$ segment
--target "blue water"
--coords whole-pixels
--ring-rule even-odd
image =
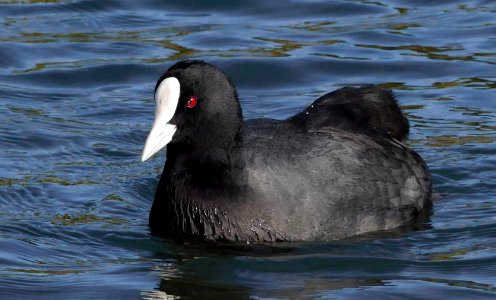
[[[295,0],[277,1],[114,1],[0,0],[0,262],[0,299],[121,299],[128,298],[163,299],[376,299],[496,299],[496,5],[493,1],[299,1]],[[204,59],[223,68],[237,85],[245,118],[268,117],[282,119],[296,113],[320,95],[345,85],[376,84],[394,90],[412,125],[410,143],[426,160],[433,174],[436,197],[431,214],[413,228],[373,234],[344,241],[282,245],[280,251],[245,252],[185,247],[150,236],[147,224],[148,214],[165,159],[164,151],[144,164],[140,162],[141,150],[153,118],[153,88],[158,77],[175,61],[188,58]]]

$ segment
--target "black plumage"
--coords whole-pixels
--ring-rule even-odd
[[[285,120],[260,119],[243,122],[240,104],[234,85],[224,73],[214,66],[201,61],[184,61],[175,64],[158,80],[157,87],[164,78],[174,77],[178,79],[181,87],[179,103],[170,123],[177,125],[177,130],[167,148],[167,160],[156,192],[149,223],[154,234],[170,237],[180,241],[190,239],[257,243],[262,242],[332,240],[372,231],[395,228],[412,221],[429,204],[431,193],[431,179],[427,166],[420,156],[401,142],[407,138],[409,126],[393,95],[374,86],[358,88],[346,87],[322,96],[300,113]],[[192,109],[185,109],[184,104],[191,95],[198,97],[198,105]]]

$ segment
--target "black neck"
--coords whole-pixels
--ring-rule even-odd
[[[241,132],[239,132],[237,136],[229,143],[222,146],[216,145],[201,148],[182,143],[172,143],[167,146],[167,163],[170,167],[175,166],[174,171],[178,174],[173,174],[173,180],[183,180],[184,186],[190,186],[200,190],[222,190],[235,191],[243,185],[244,171],[244,163],[242,158],[241,147],[242,143]]]

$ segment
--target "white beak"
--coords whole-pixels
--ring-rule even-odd
[[[171,141],[173,136],[176,131],[176,125],[170,124],[169,121],[173,118],[179,101],[180,93],[180,82],[174,77],[170,77],[163,80],[158,87],[155,94],[156,107],[154,123],[145,143],[145,145],[142,156],[142,161],[145,161],[161,149]]]

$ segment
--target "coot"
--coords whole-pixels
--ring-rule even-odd
[[[339,239],[372,231],[389,229],[409,223],[430,204],[431,180],[427,166],[420,156],[404,144],[409,130],[408,120],[403,115],[392,93],[371,85],[359,88],[346,87],[322,96],[301,112],[285,120],[257,119],[243,122],[242,112],[234,84],[220,69],[203,61],[189,60],[177,62],[160,77],[155,88],[156,111],[154,124],[145,144],[142,158],[143,162],[167,144],[167,159],[156,192],[150,215],[149,224],[153,234],[172,238],[178,241],[195,240],[226,242],[258,243],[280,241],[318,241]]]

